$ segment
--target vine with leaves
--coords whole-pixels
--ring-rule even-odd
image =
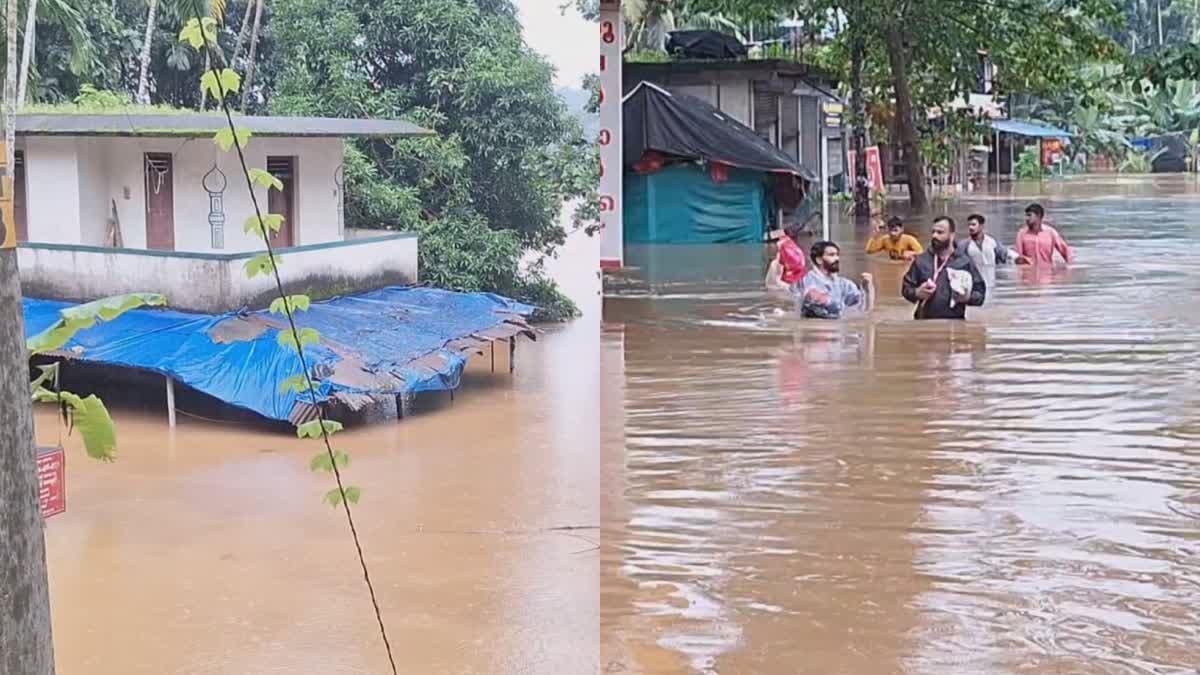
[[[216,101],[226,118],[227,126],[216,133],[212,140],[224,151],[235,149],[255,213],[245,221],[244,232],[258,235],[264,242],[266,250],[245,263],[247,277],[267,275],[273,278],[279,296],[270,305],[269,312],[286,317],[287,327],[278,333],[279,344],[296,351],[301,371],[281,383],[281,391],[307,395],[318,419],[298,425],[295,432],[302,439],[319,439],[325,447],[310,460],[311,470],[330,472],[337,486],[324,495],[331,507],[341,507],[347,520],[382,639],[393,674],[397,672],[385,625],[362,549],[350,505],[360,500],[361,488],[345,485],[342,472],[350,463],[350,454],[333,448],[331,436],[343,428],[339,422],[327,419],[320,403],[305,351],[306,346],[320,343],[320,334],[315,328],[297,326],[296,313],[308,310],[312,302],[308,295],[286,295],[279,272],[280,257],[275,254],[271,244],[271,234],[280,230],[284,223],[283,215],[262,213],[255,190],[256,185],[268,190],[282,190],[282,183],[267,171],[247,166],[244,150],[253,134],[235,125],[231,108],[231,97],[239,91],[243,78],[230,67],[216,65],[226,63],[213,52],[217,47],[217,20],[204,14],[197,0],[193,0],[194,17],[188,20],[179,35],[179,39],[204,55],[210,66],[200,79],[202,92]]]

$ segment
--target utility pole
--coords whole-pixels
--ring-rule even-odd
[[[15,119],[16,105],[18,0],[6,0],[6,69],[0,125],[3,147],[0,151],[0,264],[0,511],[0,652],[0,672],[27,675],[53,675],[54,670],[43,519],[39,508],[28,358],[25,343],[22,301],[17,263],[16,232],[13,207]]]

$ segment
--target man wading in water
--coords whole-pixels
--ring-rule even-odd
[[[870,311],[875,293],[872,276],[866,272],[861,276],[865,290],[861,290],[852,282],[840,276],[840,248],[832,241],[818,241],[811,249],[811,257],[814,264],[813,269],[806,274],[798,290],[801,315],[806,318],[841,319],[849,308],[859,308],[863,311]]]
[[[1045,212],[1041,204],[1033,203],[1025,208],[1025,220],[1026,228],[1018,233],[1016,244],[1017,253],[1039,265],[1053,265],[1053,255],[1056,250],[1064,261],[1070,263],[1073,257],[1070,247],[1055,228],[1043,223]]]
[[[902,281],[902,297],[917,305],[914,315],[915,319],[965,319],[966,306],[983,306],[986,293],[986,284],[979,271],[962,249],[955,245],[955,224],[952,218],[941,215],[933,223],[929,250],[916,257]]]
[[[971,260],[984,278],[989,293],[994,289],[996,277],[996,268],[998,264],[1014,264],[1025,265],[1030,264],[1029,259],[1001,245],[985,231],[985,216],[978,214],[971,214],[967,219],[969,237],[960,244],[961,249]]]

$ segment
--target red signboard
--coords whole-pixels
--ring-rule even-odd
[[[884,187],[880,155],[878,146],[871,146],[866,149],[867,169],[869,190],[875,192],[882,192]],[[848,155],[848,178],[851,186],[856,177],[856,154],[852,150]]]
[[[62,447],[39,447],[37,453],[37,469],[39,485],[39,500],[42,514],[45,519],[66,511],[65,460],[65,454]]]

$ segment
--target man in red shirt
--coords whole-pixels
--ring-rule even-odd
[[[800,282],[804,277],[807,271],[807,259],[799,242],[800,238],[808,234],[803,225],[798,223],[793,223],[786,228],[781,235],[779,230],[772,230],[771,236],[778,246],[778,252],[768,272],[768,285],[774,287],[789,288]]]
[[[1025,228],[1018,233],[1015,249],[1018,254],[1030,260],[1034,265],[1051,265],[1054,261],[1054,251],[1058,252],[1065,262],[1070,263],[1073,258],[1071,249],[1056,229],[1043,223],[1044,209],[1040,204],[1032,203],[1025,208]]]

